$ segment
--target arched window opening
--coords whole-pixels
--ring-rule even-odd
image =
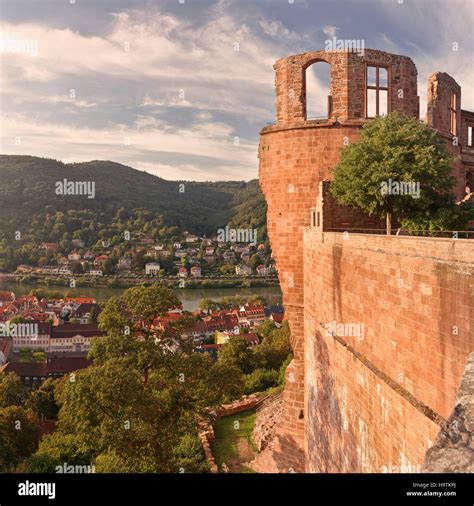
[[[306,120],[323,119],[328,119],[331,111],[330,94],[331,70],[330,64],[326,62],[317,62],[307,67],[305,73],[306,97]]]

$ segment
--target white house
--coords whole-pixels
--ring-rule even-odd
[[[191,234],[188,234],[186,238],[186,242],[189,243],[197,242],[199,239],[199,237]]]
[[[145,271],[146,275],[157,276],[160,270],[160,266],[159,263],[155,262],[150,262],[145,265]]]
[[[242,264],[235,266],[235,271],[237,275],[240,275],[247,276],[252,274],[252,270],[249,266]]]
[[[50,344],[51,326],[49,323],[37,322],[29,322],[13,325],[11,329],[8,321],[9,328],[9,332],[13,342],[13,350],[15,353],[20,351],[20,349],[25,348],[35,351],[43,350],[47,352],[50,350]]]
[[[75,251],[71,251],[68,255],[68,260],[71,261],[77,261],[81,259],[81,255],[79,253]]]

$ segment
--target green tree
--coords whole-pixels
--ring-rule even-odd
[[[83,272],[83,268],[81,263],[79,262],[73,262],[71,267],[72,273],[76,275],[84,273]]]
[[[90,313],[89,323],[93,324],[97,324],[98,323],[99,311],[97,307],[98,306],[93,306]]]
[[[193,470],[203,470],[202,452],[196,451],[195,440],[198,422],[207,406],[216,406],[220,403],[234,398],[242,393],[243,385],[241,373],[234,365],[215,364],[207,354],[196,353],[186,340],[179,338],[181,321],[164,329],[156,329],[153,324],[154,319],[178,305],[179,301],[171,290],[155,284],[149,287],[141,286],[131,288],[118,297],[109,300],[99,318],[99,325],[107,332],[107,336],[94,340],[89,356],[93,361],[93,365],[76,373],[73,381],[63,380],[55,395],[60,406],[57,432],[43,439],[37,454],[47,454],[56,459],[70,463],[73,458],[96,462],[96,470],[100,472],[177,472],[181,466]]]
[[[63,463],[48,454],[39,454],[35,453],[27,458],[19,464],[16,468],[16,472],[25,473],[56,473],[56,467]]]
[[[278,385],[279,372],[275,370],[258,368],[251,373],[244,376],[244,384],[245,382],[244,393],[249,394],[256,392],[262,392],[266,390],[271,387]]]
[[[51,378],[46,379],[38,389],[32,391],[27,401],[26,405],[34,411],[38,417],[43,417],[47,419],[56,419],[58,414],[59,408],[55,399],[55,386],[58,381]]]
[[[265,338],[267,337],[277,328],[273,320],[268,319],[264,321],[262,325],[258,327],[258,334],[261,338]]]
[[[16,465],[20,463],[23,459],[29,456],[36,450],[39,434],[37,421],[32,411],[19,406],[12,405],[0,409],[0,470],[7,472],[11,472]]]
[[[428,212],[438,205],[441,195],[451,192],[455,180],[451,175],[450,158],[443,141],[433,129],[414,118],[409,118],[395,112],[385,116],[379,117],[365,124],[362,130],[360,141],[351,144],[342,150],[339,164],[334,168],[330,191],[340,204],[361,208],[370,215],[386,217],[387,234],[391,233],[392,214],[404,218],[416,217],[420,212]],[[419,196],[414,192],[402,195],[392,191],[389,187],[390,182],[419,184]]]
[[[267,369],[272,369],[276,370],[280,368],[283,363],[291,352],[290,337],[290,329],[287,321],[284,323],[280,329],[276,328],[269,332],[260,344],[253,350],[255,355],[255,362],[260,367]]]
[[[104,274],[109,275],[114,274],[115,272],[115,263],[112,258],[108,258],[103,264],[103,270]]]
[[[218,305],[216,302],[209,298],[201,298],[199,302],[199,307],[202,311],[206,311],[208,313],[217,309]]]
[[[249,374],[254,368],[255,362],[253,353],[249,346],[248,342],[243,336],[232,336],[227,343],[223,345],[218,354],[218,360],[224,364],[236,366],[245,374]]]
[[[173,464],[177,469],[182,470],[186,473],[201,473],[210,471],[201,442],[197,436],[198,435],[184,434],[177,445],[173,450]]]
[[[2,408],[10,406],[19,406],[23,404],[27,397],[27,391],[20,379],[16,374],[12,373],[4,374],[6,373],[0,373],[0,407]]]

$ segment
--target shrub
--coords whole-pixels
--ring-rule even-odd
[[[274,370],[261,369],[257,369],[251,373],[244,376],[244,393],[247,394],[264,391],[273,386],[276,386],[278,383],[278,372]]]

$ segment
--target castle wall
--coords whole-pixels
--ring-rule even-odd
[[[442,424],[452,410],[468,353],[474,349],[474,259],[471,241],[412,237],[392,237],[356,234],[322,233],[315,228],[308,228],[305,233],[304,254],[305,294],[306,460],[306,471],[311,472],[396,472],[402,469],[416,471],[423,462],[425,452],[434,442]],[[332,322],[346,324],[363,324],[363,331],[356,335],[349,327],[333,336],[327,335],[325,324]]]
[[[327,192],[327,182],[320,195],[320,183],[331,179],[331,171],[338,162],[341,147],[357,140],[365,120],[366,96],[365,84],[367,64],[388,66],[389,110],[418,118],[417,70],[410,58],[367,49],[362,56],[349,52],[310,52],[278,60],[275,65],[276,123],[262,129],[259,150],[259,180],[268,205],[267,224],[290,328],[294,359],[287,369],[283,413],[273,440],[252,465],[259,472],[375,470],[395,462],[419,464],[452,405],[460,373],[456,360],[464,364],[467,348],[473,344],[464,337],[449,336],[452,306],[458,304],[455,315],[461,327],[474,334],[472,319],[472,288],[455,265],[473,259],[461,241],[433,240],[363,236],[347,244],[328,245],[329,237],[339,237],[322,231],[330,228],[378,228],[378,224],[357,212],[336,205]],[[332,65],[328,120],[306,120],[306,91],[305,72],[308,66],[320,60]],[[333,320],[338,311],[344,311],[338,316],[365,323],[370,334],[362,343],[347,343],[321,336],[319,324]],[[443,83],[456,87],[455,80],[437,76],[432,83],[429,116],[432,126],[439,122],[444,129],[446,117]],[[459,160],[453,164],[459,197],[463,194],[466,166]],[[460,148],[452,146],[449,134],[443,133],[453,155],[460,155]],[[318,229],[307,230],[319,211],[321,224]],[[407,284],[404,292],[394,288],[398,276]],[[426,368],[421,362],[428,350],[431,366]],[[407,417],[414,423],[404,428]]]
[[[304,471],[304,388],[303,284],[304,280],[303,261],[303,228],[310,225],[309,209],[315,205],[320,181],[329,177],[331,167],[337,163],[345,137],[353,141],[358,137],[360,125],[334,128],[328,127],[274,130],[262,135],[259,154],[260,162],[259,177],[261,187],[268,204],[267,225],[273,252],[278,268],[280,285],[283,293],[283,303],[290,326],[294,358],[287,370],[284,396],[284,412],[273,443],[266,451],[271,457],[265,455],[259,458],[267,462],[254,468],[286,472],[290,469]]]
[[[460,137],[462,160],[465,171],[466,186],[469,187],[470,191],[474,193],[474,113],[469,111],[461,110],[461,127]],[[473,135],[472,146],[468,146],[468,126],[473,127]]]
[[[408,116],[419,117],[419,99],[417,93],[417,72],[416,67],[411,59],[405,56],[390,54],[382,51],[366,49],[362,57],[352,52],[327,51],[311,52],[296,55],[278,60],[274,66],[276,74],[275,78],[277,126],[294,125],[306,120],[306,92],[305,71],[307,67],[316,62],[328,62],[331,66],[331,79],[330,96],[331,108],[329,116],[329,120],[336,120],[365,119],[365,91],[366,65],[384,65],[389,67],[390,110],[398,111]]]
[[[427,124],[436,129],[441,136],[446,139],[446,145],[449,153],[453,161],[451,165],[452,173],[456,180],[454,189],[458,201],[464,197],[466,184],[468,177],[466,165],[461,157],[461,149],[467,145],[467,127],[465,123],[466,114],[462,114],[461,105],[461,87],[449,74],[442,72],[438,72],[431,75],[428,80],[427,109],[426,120]],[[456,118],[454,130],[451,124],[451,109],[455,110]]]

